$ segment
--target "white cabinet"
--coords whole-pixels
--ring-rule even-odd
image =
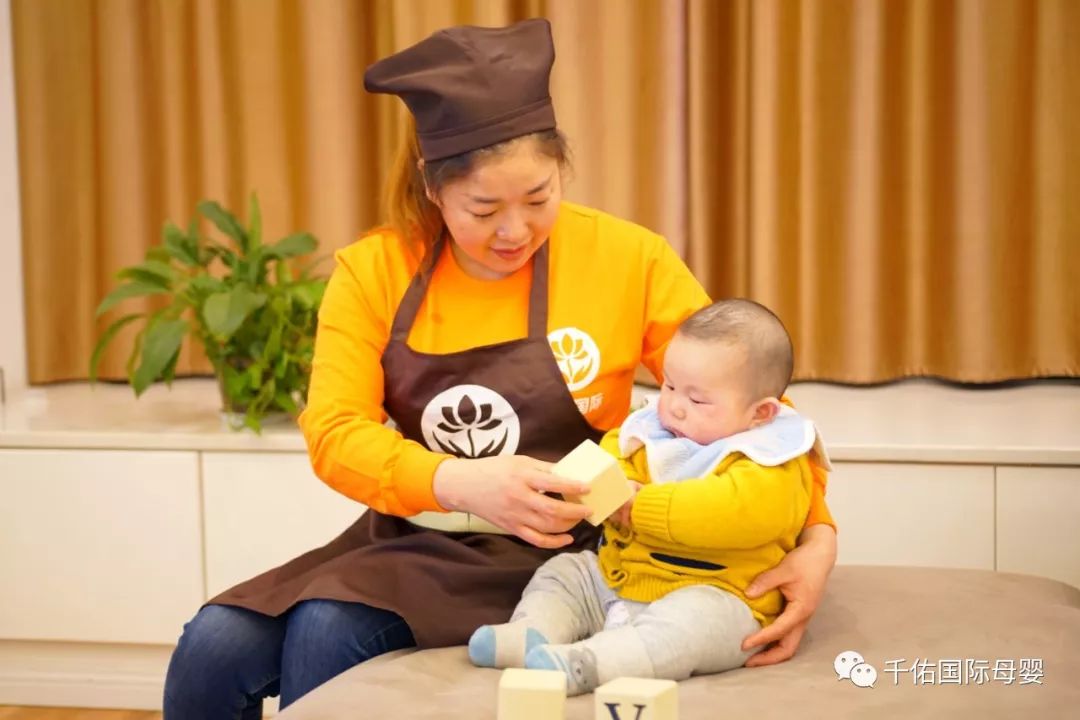
[[[237,583],[329,542],[355,521],[366,510],[364,506],[332,490],[313,474],[307,455],[299,453],[209,453],[202,454],[203,506],[205,529],[207,591],[210,598]]]
[[[838,562],[848,564],[905,565],[985,569],[994,570],[994,468],[990,466],[836,462],[828,484],[826,499],[838,527]]]
[[[214,381],[182,379],[171,392],[155,385],[137,403],[126,386],[72,384],[26,391],[0,411],[0,704],[159,708],[165,665],[184,624],[204,601],[229,587],[332,540],[358,518],[365,507],[333,491],[313,476],[301,434],[293,427],[268,428],[261,436],[223,431],[213,410],[219,399]],[[1080,586],[1080,449],[1074,432],[1080,418],[1076,395],[1057,387],[970,393],[911,383],[891,389],[845,389],[800,386],[795,399],[821,426],[836,462],[826,498],[839,526],[840,563],[978,568],[1043,575]],[[1049,420],[1017,427],[1011,419],[1021,416]]]
[[[197,452],[151,451],[11,450],[0,450],[0,600],[0,639],[174,644],[183,625],[202,601],[203,588]]]
[[[1080,588],[1080,467],[1026,467],[997,467],[997,570],[1039,575],[1063,581]]]

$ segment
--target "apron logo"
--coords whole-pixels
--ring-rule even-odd
[[[575,327],[557,329],[548,334],[548,340],[558,366],[568,387],[571,392],[585,388],[597,377],[600,364],[600,351],[594,340],[586,333]]]
[[[479,385],[458,385],[439,393],[426,405],[421,418],[421,429],[426,443],[431,450],[466,458],[480,458],[516,453],[520,436],[520,423],[517,415],[508,401],[495,391]]]

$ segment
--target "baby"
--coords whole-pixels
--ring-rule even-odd
[[[615,455],[637,491],[634,497],[606,522],[598,553],[560,554],[536,570],[508,624],[479,627],[469,641],[469,657],[477,666],[557,669],[567,674],[569,695],[584,693],[620,676],[680,679],[741,667],[753,652],[740,649],[743,638],[773,621],[782,609],[782,596],[775,590],[751,601],[744,592],[756,575],[774,566],[794,548],[808,513],[812,481],[809,454],[816,451],[819,463],[829,467],[813,424],[780,402],[793,371],[793,346],[781,321],[765,307],[746,299],[720,301],[696,312],[682,324],[665,353],[663,384],[657,407],[645,406],[605,436],[600,445]]]

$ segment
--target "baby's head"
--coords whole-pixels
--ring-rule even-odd
[[[663,426],[678,436],[687,437],[700,444],[707,444],[771,421],[779,411],[779,399],[786,389],[793,373],[793,350],[790,338],[780,319],[762,305],[746,299],[731,299],[714,303],[696,312],[682,323],[667,349],[664,362],[664,378],[659,401],[659,417]]]

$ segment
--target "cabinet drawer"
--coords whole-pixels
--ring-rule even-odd
[[[986,466],[874,463],[837,463],[830,477],[826,498],[838,526],[839,562],[848,564],[903,565],[984,569],[994,569],[994,468]]]
[[[0,450],[0,493],[7,500],[0,505],[0,638],[125,643],[175,643],[184,622],[198,609],[203,596],[197,453],[191,452]]]
[[[997,471],[998,570],[1044,576],[1060,580],[1080,588],[1080,468],[1030,467],[999,467]]]
[[[335,492],[315,477],[306,454],[204,453],[202,462],[208,597],[213,596],[237,583],[329,542],[355,521],[366,507]]]

